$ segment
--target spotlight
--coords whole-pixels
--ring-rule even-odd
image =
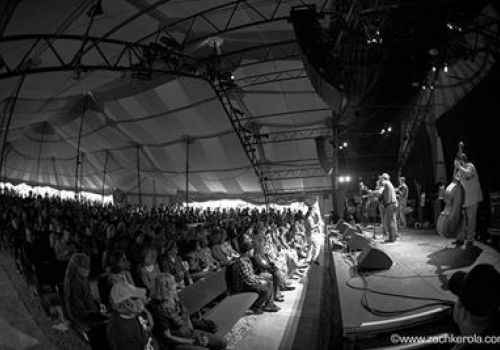
[[[351,181],[351,177],[350,176],[346,176],[345,178],[345,182],[350,182]]]
[[[345,182],[344,181],[344,177],[342,176],[338,178],[338,181],[341,183]]]
[[[339,146],[339,149],[342,150],[343,148],[343,146]]]
[[[344,141],[343,146],[345,149],[348,145],[348,143],[346,142],[345,143]]]
[[[386,130],[384,129],[383,128],[380,132],[380,134],[383,134],[381,135],[385,134]]]
[[[445,63],[444,68],[445,69],[443,69],[446,74],[448,71],[448,67]]]
[[[387,129],[387,132],[392,132],[392,128],[390,125]]]

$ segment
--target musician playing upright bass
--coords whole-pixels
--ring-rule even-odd
[[[460,232],[455,243],[458,248],[466,243],[466,247],[472,246],[475,238],[477,208],[479,204],[483,199],[481,188],[477,171],[473,163],[469,162],[466,155],[463,153],[454,161],[454,166],[457,171],[455,175],[462,185],[464,189],[465,195],[464,201],[462,206],[462,210],[464,217],[464,228]]]

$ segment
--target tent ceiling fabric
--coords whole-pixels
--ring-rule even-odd
[[[77,176],[81,178],[80,188],[88,191],[109,193],[114,187],[131,194],[183,196],[186,186],[186,160],[189,148],[189,191],[192,198],[238,197],[256,200],[262,193],[261,184],[213,87],[205,80],[186,76],[156,75],[150,80],[133,79],[123,72],[103,68],[85,71],[59,70],[25,76],[19,95],[15,100],[16,87],[22,79],[22,75],[4,78],[0,86],[0,107],[2,111],[2,137],[12,108],[12,117],[8,133],[2,175],[6,179],[74,189]],[[95,16],[89,28],[91,10],[96,0],[48,0],[44,1],[19,1],[3,33],[3,39],[25,36],[21,39],[0,41],[0,61],[13,68],[20,62],[31,46],[29,68],[56,67],[61,59],[66,62],[78,52],[82,52],[82,64],[93,66],[103,65],[103,56],[119,61],[125,47],[111,41],[144,45],[166,35],[182,44],[182,54],[207,63],[216,53],[223,68],[231,71],[239,88],[232,96],[235,107],[244,112],[244,123],[263,134],[281,133],[293,130],[313,130],[331,127],[332,109],[316,93],[307,75],[289,18],[292,7],[315,4],[320,12],[332,6],[330,1],[316,0],[258,1],[102,0],[103,15]],[[306,137],[301,139],[262,144],[259,151],[262,159],[277,172],[306,167],[321,168],[314,138]],[[331,178],[325,175],[273,180],[271,186],[276,192],[301,194],[331,187]],[[437,98],[447,101],[440,113],[458,101],[467,90],[461,85],[459,93],[450,92]],[[461,62],[452,70],[457,74],[473,74],[481,65]],[[82,46],[82,41],[72,40],[70,36],[84,37],[87,30],[91,41]],[[28,36],[51,34],[50,40],[34,40]],[[76,165],[78,147],[83,156],[80,166]],[[448,96],[460,96],[451,101]]]

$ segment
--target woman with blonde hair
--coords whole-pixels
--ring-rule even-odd
[[[155,278],[152,291],[152,300],[148,306],[148,308],[153,317],[155,326],[153,330],[162,348],[173,348],[177,350],[184,349],[200,349],[221,350],[226,349],[227,343],[222,337],[206,332],[194,328],[186,309],[179,298],[177,293],[175,277],[167,273],[163,273]]]

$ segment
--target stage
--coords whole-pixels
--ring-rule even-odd
[[[332,243],[335,239],[329,240],[336,280],[336,284],[341,312],[343,338],[353,341],[376,336],[383,333],[425,325],[449,316],[450,304],[457,299],[447,289],[447,282],[450,275],[457,270],[468,270],[477,264],[484,263],[492,264],[500,271],[500,254],[491,247],[477,242],[473,247],[457,249],[450,243],[454,240],[440,237],[435,231],[429,231],[413,229],[401,230],[399,241],[384,244],[380,229],[376,230],[376,239],[373,239],[374,230],[364,230],[363,235],[372,240],[371,246],[380,249],[392,259],[393,263],[389,270],[367,271],[358,271],[357,267],[359,251],[351,252]]]

